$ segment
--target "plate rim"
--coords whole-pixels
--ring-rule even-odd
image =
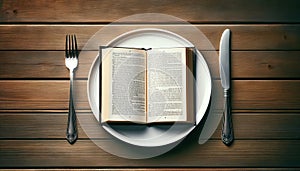
[[[203,119],[205,112],[202,115],[198,122],[197,120],[195,125],[191,126],[187,131],[183,132],[180,138],[178,138],[174,141],[169,141],[166,143],[161,143],[157,145],[141,144],[130,141],[129,138],[122,134],[114,130],[114,131],[111,130],[107,127],[99,122],[100,118],[100,115],[99,117],[99,121],[97,118],[94,110],[93,103],[91,100],[90,89],[90,84],[91,76],[96,64],[100,59],[99,54],[99,50],[98,53],[93,61],[88,74],[87,87],[87,93],[89,105],[93,114],[93,115],[98,121],[102,128],[115,138],[132,145],[144,147],[155,147],[167,145],[177,142],[184,139],[200,122]],[[108,46],[114,43],[118,42],[118,40],[125,36],[129,37],[133,34],[140,34],[140,32],[157,32],[171,35],[181,40],[187,44],[194,46],[193,44],[183,37],[173,32],[164,29],[152,28],[137,28],[139,29],[134,29],[126,32],[114,38],[106,44]],[[210,98],[211,100],[212,82],[211,84],[212,79],[210,71],[208,65],[206,61],[198,49],[196,47],[197,53],[198,55],[199,53],[201,58],[201,63],[203,63],[204,61],[206,73],[210,76],[208,77],[209,81],[209,97],[207,101],[207,104],[203,104],[207,107],[205,107],[205,111],[208,109]],[[100,114],[100,110],[96,109],[98,113],[99,116]],[[118,136],[115,136],[114,132],[118,134]],[[197,116],[199,111],[196,111]],[[120,138],[121,135],[124,138]]]

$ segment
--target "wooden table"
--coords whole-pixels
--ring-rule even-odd
[[[204,169],[213,170],[220,168],[231,170],[241,170],[241,168],[281,170],[300,167],[300,69],[299,65],[300,57],[300,1],[294,0],[267,0],[263,1],[257,0],[242,1],[238,0],[218,1],[177,0],[157,1],[140,1],[136,0],[124,1],[111,0],[107,1],[37,1],[30,1],[22,0],[18,1],[0,0],[0,163],[0,168],[120,168],[135,169],[140,168],[157,169]],[[65,139],[65,132],[67,120],[69,85],[68,71],[64,65],[64,51],[65,35],[76,33],[80,50],[90,37],[107,24],[126,16],[141,13],[163,13],[178,17],[189,22],[201,30],[208,38],[214,47],[218,50],[221,33],[226,28],[230,28],[232,32],[232,106],[234,130],[236,140],[229,148],[220,141],[220,126],[209,140],[203,146],[197,143],[199,132],[194,132],[185,139],[179,146],[167,153],[154,158],[137,160],[121,158],[103,151],[90,140],[79,125],[79,139],[74,145],[70,145]],[[207,62],[218,57],[209,55],[211,49],[202,48]],[[87,73],[89,68],[82,62],[80,70]],[[136,20],[129,24],[147,23],[152,21],[140,21]],[[82,85],[88,80],[82,75]],[[84,100],[81,105],[88,107],[88,103]],[[92,57],[85,62],[89,63],[95,58]],[[98,137],[101,142],[106,140],[102,137]],[[218,73],[213,71],[213,76],[217,77]]]

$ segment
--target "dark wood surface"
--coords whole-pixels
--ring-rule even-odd
[[[300,170],[300,77],[300,0],[264,0],[242,1],[238,0],[216,1],[187,1],[175,0],[159,1],[155,0],[145,1],[132,0],[128,1],[84,1],[53,1],[30,1],[22,0],[18,1],[0,0],[0,168],[41,168],[56,169],[79,168],[99,169],[168,170],[199,170],[240,170],[244,168],[248,170]],[[64,139],[67,120],[69,89],[68,71],[64,65],[64,48],[65,34],[77,34],[79,50],[83,48],[87,41],[100,29],[120,18],[139,13],[162,13],[178,17],[191,23],[205,34],[214,48],[205,44],[196,44],[209,65],[214,81],[221,93],[218,69],[218,51],[221,34],[226,27],[232,30],[232,106],[234,129],[236,140],[229,148],[220,141],[221,124],[210,139],[203,145],[197,144],[200,130],[194,131],[179,145],[165,154],[149,159],[133,160],[115,156],[104,151],[93,143],[90,138],[109,146],[111,138],[104,130],[99,130],[89,138],[79,124],[79,140],[72,146]],[[76,86],[85,87],[90,66],[97,53],[97,44],[84,53],[85,59],[80,61],[77,77],[81,79]],[[125,23],[129,29],[133,29],[141,25],[158,26],[177,30],[180,23],[160,23],[159,19],[153,18],[147,21],[135,20]],[[78,115],[93,123],[93,118],[86,113],[90,111],[87,95],[83,94],[78,99]],[[102,36],[104,41],[111,40],[116,32]],[[195,36],[187,33],[187,38]],[[120,28],[124,23],[117,23]]]

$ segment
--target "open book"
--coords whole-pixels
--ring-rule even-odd
[[[101,87],[100,94],[100,114],[101,122],[128,122],[143,123],[182,122],[195,123],[194,100],[194,92],[195,48],[164,48],[142,49],[132,48],[110,47],[100,47],[99,54],[101,58],[100,73],[100,83]]]

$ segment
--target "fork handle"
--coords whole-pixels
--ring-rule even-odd
[[[70,92],[69,105],[68,120],[68,124],[67,128],[66,137],[68,141],[70,144],[74,144],[76,141],[78,137],[77,130],[77,123],[76,114],[73,101],[73,71],[70,71]]]
[[[230,94],[229,90],[224,90],[224,96],[225,100],[224,107],[223,118],[222,133],[221,135],[222,141],[225,145],[230,146],[234,139],[233,129],[232,118],[230,104]]]

